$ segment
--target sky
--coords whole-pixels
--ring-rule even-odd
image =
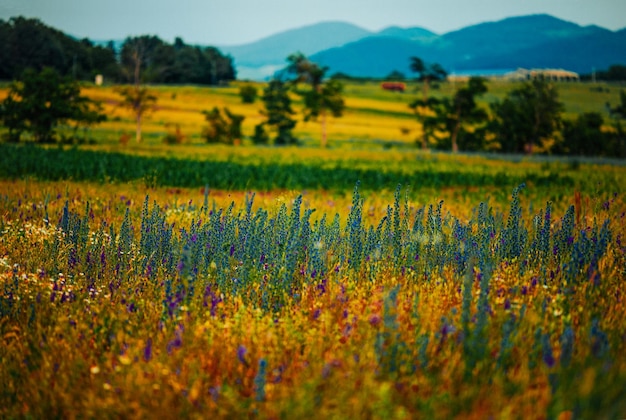
[[[177,35],[189,44],[216,45],[236,45],[248,43],[282,31],[324,21],[346,21],[375,32],[388,26],[421,27],[440,34],[482,22],[499,20],[508,17],[544,13],[582,25],[594,24],[613,30],[626,28],[626,0],[315,0],[311,1],[291,0],[0,0],[0,19],[6,20],[14,16],[37,18],[46,24],[76,37],[97,40],[123,39],[129,36],[151,34],[171,43]]]

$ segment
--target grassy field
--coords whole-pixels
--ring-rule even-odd
[[[206,145],[198,138],[204,119],[199,111],[220,105],[246,116],[245,133],[259,120],[259,104],[241,105],[237,88],[156,87],[160,108],[145,122],[146,142],[121,145],[118,137],[135,129],[128,113],[116,107],[118,98],[111,87],[85,87],[86,94],[102,101],[111,119],[91,133],[98,143],[73,147],[0,144],[0,418],[369,418],[373,419],[456,418],[623,418],[626,412],[626,329],[623,322],[626,273],[626,167],[611,162],[427,152],[413,147],[417,126],[406,105],[414,95],[384,92],[374,83],[352,83],[347,86],[347,116],[330,122],[330,148],[318,148],[319,126],[314,123],[300,124],[296,134],[304,139],[303,147],[273,147]],[[561,85],[568,113],[603,110],[605,101],[617,102],[618,88],[598,92],[583,84]],[[177,124],[188,137],[183,145],[164,145],[160,139]],[[502,97],[513,85],[492,82],[486,102]],[[454,87],[444,84],[436,94],[444,94]]]
[[[413,146],[415,141],[421,134],[421,129],[408,106],[413,99],[421,95],[421,84],[409,82],[406,93],[385,92],[377,82],[350,82],[345,87],[346,111],[343,117],[330,120],[328,127],[329,145],[335,148],[373,148]],[[148,144],[159,144],[167,132],[174,132],[177,124],[189,143],[201,142],[200,133],[205,122],[201,112],[215,107],[228,107],[231,111],[246,116],[243,126],[244,136],[251,136],[255,125],[262,121],[260,100],[253,104],[242,104],[239,95],[239,83],[234,83],[227,87],[169,86],[152,87],[158,98],[157,110],[146,118],[143,129]],[[559,83],[560,98],[565,105],[565,118],[573,118],[581,112],[601,112],[608,121],[607,102],[614,106],[618,103],[620,87],[603,84],[579,83]],[[124,133],[134,136],[134,122],[130,113],[118,105],[120,97],[111,86],[100,87],[84,86],[84,94],[103,103],[110,120],[93,129],[89,136],[100,143],[116,144]],[[302,121],[299,98],[293,96],[300,121],[294,133],[306,145],[318,146],[321,135],[319,123]],[[481,99],[483,106],[501,98],[517,85],[512,82],[490,81],[488,93]],[[442,83],[439,89],[430,89],[434,96],[451,96],[460,83]],[[6,96],[8,86],[0,87],[0,100]],[[264,85],[257,84],[260,95]]]

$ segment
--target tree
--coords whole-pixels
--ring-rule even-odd
[[[626,131],[622,124],[622,120],[626,118],[626,93],[622,90],[620,93],[620,104],[613,108],[608,104],[611,116],[614,119],[613,126],[614,131],[610,134],[610,145],[608,148],[613,156],[622,157],[626,157]]]
[[[136,141],[141,143],[142,137],[141,126],[143,118],[150,112],[154,111],[157,100],[157,97],[149,91],[146,87],[135,84],[132,86],[123,86],[118,88],[117,91],[122,97],[122,101],[119,105],[128,109],[132,112],[136,122]]]
[[[424,118],[424,129],[428,134],[437,137],[437,133],[445,133],[446,137],[438,138],[438,144],[448,146],[447,140],[453,152],[458,152],[459,148],[468,149],[481,149],[483,136],[477,135],[471,135],[476,132],[476,127],[486,122],[488,117],[486,111],[478,106],[475,98],[487,92],[487,87],[483,78],[474,77],[469,80],[468,86],[458,89],[453,98],[436,99],[432,98],[425,102],[419,100],[410,105],[414,107],[421,106],[427,108],[430,114]]]
[[[447,73],[440,64],[435,63],[427,65],[418,57],[414,56],[410,58],[410,68],[413,72],[418,74],[418,78],[423,84],[423,97],[426,101],[428,97],[429,86],[431,81],[442,81],[446,79]]]
[[[386,80],[397,81],[402,81],[406,79],[406,78],[405,74],[397,70],[394,70],[388,74],[386,78]]]
[[[563,105],[559,100],[557,87],[545,79],[540,77],[524,83],[521,87],[510,92],[502,102],[494,102],[491,106],[494,116],[490,129],[500,141],[502,152],[527,153],[532,154],[536,146],[549,147],[554,133],[561,127],[561,114],[563,110]]]
[[[611,108],[609,104],[609,106],[610,112],[612,117],[619,119],[626,119],[626,92],[622,90],[621,92],[620,90],[620,104],[613,108]]]
[[[146,77],[153,77],[157,70],[154,64],[155,51],[162,47],[164,44],[158,37],[150,36],[141,36],[143,37],[127,38],[122,47],[121,58],[123,72],[128,79],[133,82],[132,86],[123,86],[117,89],[123,99],[120,105],[128,109],[133,113],[136,123],[136,141],[139,143],[142,139],[141,124],[145,115],[155,110],[155,106],[157,101],[157,97],[149,91],[146,87],[142,85]]]
[[[250,84],[246,84],[241,86],[239,90],[239,94],[241,98],[243,103],[245,103],[249,104],[254,103],[257,97],[257,89],[254,85]]]
[[[24,132],[31,133],[35,141],[41,143],[48,143],[56,141],[56,129],[59,125],[70,122],[74,123],[76,128],[83,124],[87,126],[103,121],[105,118],[96,102],[80,95],[80,87],[77,82],[62,76],[55,70],[51,68],[44,68],[40,73],[30,69],[24,71],[20,80],[12,83],[7,97],[0,106],[0,119],[8,129],[8,141],[19,141]]]
[[[242,123],[245,118],[244,116],[231,113],[228,108],[224,108],[224,117],[218,108],[214,107],[211,111],[202,111],[208,124],[202,131],[202,136],[210,143],[220,143],[232,145],[241,140],[242,134]]]
[[[426,124],[426,118],[428,114],[428,110],[433,108],[438,101],[429,99],[429,90],[430,82],[434,80],[445,80],[447,74],[443,68],[437,63],[427,65],[418,57],[414,56],[410,58],[410,69],[414,72],[418,74],[418,80],[422,81],[423,92],[423,96],[421,100],[417,100],[410,104],[417,118],[422,125],[423,129],[422,144],[422,148],[426,150],[430,137],[433,133],[432,121]]]
[[[105,74],[108,78],[116,74],[118,65],[113,54],[109,53],[106,48],[95,45],[87,39],[78,40],[43,24],[39,20],[20,17],[14,17],[5,22],[0,19],[0,79],[18,79],[26,68],[30,68],[39,71],[46,67],[53,67],[59,74],[82,80],[93,80],[94,74]]]
[[[575,121],[564,121],[562,131],[563,141],[555,151],[560,153],[576,155],[601,155],[606,153],[606,149],[608,137],[602,130],[602,126],[604,122],[601,114],[596,112],[587,112],[579,115]]]
[[[303,97],[304,103],[304,121],[320,119],[322,133],[321,134],[321,147],[327,147],[326,117],[329,114],[335,117],[341,117],[345,107],[345,103],[342,95],[343,91],[343,85],[339,80],[333,79],[324,82],[325,75],[328,69],[327,67],[321,67],[307,59],[302,53],[297,53],[288,57],[289,65],[287,68],[288,73],[295,75],[295,77],[292,81],[296,93]],[[298,90],[298,83],[305,83],[309,85],[309,88],[305,90]]]
[[[289,86],[281,80],[273,79],[264,90],[262,99],[264,104],[265,109],[261,112],[266,118],[265,122],[260,124],[255,127],[255,136],[252,140],[256,143],[262,143],[265,132],[264,125],[268,125],[276,131],[276,135],[274,139],[274,144],[279,145],[297,144],[297,139],[293,136],[292,131],[297,122],[290,117],[295,113],[291,107],[291,100],[289,96]]]

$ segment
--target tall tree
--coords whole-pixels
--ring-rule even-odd
[[[446,144],[449,140],[449,145],[454,153],[459,151],[460,146],[465,149],[479,149],[481,145],[478,136],[469,136],[476,131],[476,127],[486,122],[488,117],[486,111],[478,106],[475,98],[487,92],[487,87],[484,79],[475,76],[469,80],[467,87],[459,88],[452,98],[444,98],[440,99],[432,98],[425,102],[419,100],[413,103],[411,107],[422,106],[427,109],[428,115],[423,118],[424,131],[438,138],[439,145]],[[445,137],[437,137],[438,133],[444,134]]]
[[[0,119],[9,130],[8,135],[10,141],[19,141],[23,132],[30,132],[37,143],[48,143],[56,140],[56,129],[59,125],[69,122],[74,122],[75,126],[90,125],[103,121],[105,117],[96,103],[80,95],[80,88],[77,82],[62,76],[55,70],[51,68],[45,68],[40,72],[28,69],[23,72],[21,80],[12,83],[8,96],[0,105]]]
[[[410,70],[418,74],[418,78],[423,84],[423,96],[424,100],[427,100],[429,91],[429,86],[432,81],[442,81],[446,79],[447,73],[440,64],[435,63],[431,64],[427,64],[420,58],[414,56],[410,58]]]
[[[491,106],[494,116],[490,129],[497,137],[501,145],[502,151],[506,152],[525,153],[532,154],[536,146],[540,145],[547,146],[554,134],[561,127],[561,114],[564,108],[559,99],[557,87],[546,79],[540,77],[524,83],[518,88],[512,91],[500,102],[495,102]]]
[[[156,108],[157,97],[144,86],[135,84],[131,86],[122,86],[117,89],[117,91],[122,97],[121,106],[130,110],[133,114],[136,125],[136,140],[138,143],[142,141],[142,123],[144,118],[148,113],[153,112]]]
[[[432,120],[428,123],[425,122],[430,108],[431,109],[436,105],[437,101],[434,101],[429,98],[429,89],[431,81],[438,81],[445,80],[447,76],[446,71],[439,64],[435,63],[427,65],[421,58],[414,56],[410,58],[410,66],[411,71],[418,74],[418,78],[422,83],[422,99],[414,101],[410,105],[423,128],[422,142],[422,148],[425,149],[428,147],[429,138],[432,133]]]
[[[296,77],[292,81],[296,93],[303,97],[304,103],[304,121],[320,119],[321,129],[321,147],[327,147],[327,137],[326,122],[328,113],[334,117],[341,117],[345,106],[345,102],[343,98],[343,85],[339,80],[333,79],[324,81],[328,67],[322,67],[306,58],[302,53],[296,53],[288,57],[289,64],[286,71]],[[304,83],[308,85],[307,89],[302,90],[297,88],[299,83]]]
[[[141,127],[144,116],[150,112],[154,111],[157,100],[157,97],[146,88],[142,83],[148,78],[153,77],[158,72],[162,72],[163,68],[157,69],[154,63],[154,58],[157,50],[165,44],[157,37],[151,36],[141,36],[143,37],[127,38],[122,48],[121,57],[122,67],[123,73],[132,84],[131,86],[123,86],[118,89],[118,93],[123,97],[122,101],[120,105],[130,110],[133,114],[136,124],[136,141],[139,143],[142,139],[142,131]]]
[[[255,127],[255,135],[253,139],[256,143],[263,143],[267,141],[266,133],[264,129],[264,125],[268,125],[276,130],[276,135],[274,139],[274,144],[281,145],[297,144],[297,139],[293,136],[292,131],[297,122],[292,118],[294,112],[291,106],[291,100],[289,96],[289,86],[284,82],[277,79],[273,79],[264,90],[262,98],[265,108],[261,113],[266,117],[266,121],[260,124]]]

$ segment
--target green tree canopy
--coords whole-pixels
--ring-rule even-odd
[[[603,119],[601,114],[596,112],[587,112],[579,115],[575,121],[563,121],[562,135],[563,139],[562,143],[558,145],[555,151],[562,154],[583,155],[591,156],[604,154],[603,151],[606,145],[606,140],[608,136],[602,131]]]
[[[227,108],[223,108],[224,114],[215,106],[212,110],[203,112],[208,125],[203,128],[202,135],[209,143],[221,143],[231,145],[242,139],[242,124],[245,118],[243,115],[234,114]]]
[[[117,82],[134,82],[136,71],[147,81],[158,83],[190,83],[215,85],[235,79],[235,70],[232,58],[224,55],[215,47],[203,47],[187,45],[178,37],[172,45],[150,34],[127,38],[117,52],[113,42],[103,45],[99,45],[87,39],[78,40],[44,24],[40,20],[15,17],[6,21],[0,20],[0,80],[8,80],[17,79],[26,68],[32,68],[38,71],[46,67],[51,67],[61,74],[80,80],[92,80],[96,74],[103,74],[105,79]]]
[[[480,150],[485,136],[476,133],[477,128],[486,123],[488,116],[486,111],[478,106],[475,98],[487,92],[487,88],[484,78],[474,77],[469,80],[468,85],[457,90],[453,98],[429,98],[425,101],[420,98],[409,105],[414,109],[421,107],[427,109],[429,114],[423,117],[424,130],[428,135],[436,138],[439,147],[451,148],[453,152],[457,152],[460,148],[466,150]]]
[[[82,125],[92,125],[104,120],[105,116],[101,113],[97,103],[81,95],[78,83],[67,77],[63,77],[55,70],[51,68],[44,68],[40,73],[28,68],[24,71],[20,80],[12,83],[7,97],[0,106],[0,119],[8,129],[8,141],[19,141],[24,132],[30,133],[35,141],[41,143],[49,143],[57,140],[56,130],[59,125],[72,122],[77,126]]]
[[[297,122],[292,118],[294,112],[291,106],[291,100],[289,96],[289,86],[284,82],[277,79],[273,79],[264,90],[262,98],[265,108],[261,113],[266,117],[266,121],[255,128],[255,135],[253,140],[257,143],[267,142],[267,138],[263,126],[268,125],[276,131],[276,135],[274,139],[274,144],[279,145],[288,145],[297,143],[297,139],[293,136],[292,131]]]
[[[555,133],[561,126],[561,114],[564,108],[559,99],[558,90],[554,84],[543,78],[536,78],[525,83],[520,87],[508,93],[504,100],[496,102],[491,105],[494,116],[490,129],[500,141],[502,152],[525,153],[533,153],[535,146],[548,147]]]
[[[423,96],[421,100],[417,100],[410,104],[416,116],[422,125],[423,129],[423,135],[421,140],[422,148],[425,149],[428,147],[429,139],[432,135],[437,124],[432,119],[427,121],[427,115],[438,103],[438,101],[429,99],[429,89],[431,81],[440,81],[446,79],[447,74],[443,68],[438,63],[427,64],[419,57],[414,56],[410,58],[410,66],[411,71],[418,74],[418,78],[422,83],[422,88]]]
[[[147,87],[138,84],[131,86],[122,86],[117,89],[117,91],[122,97],[121,106],[131,111],[136,123],[136,141],[141,143],[142,137],[142,132],[141,127],[143,119],[147,114],[155,110],[157,98]]]
[[[287,68],[287,73],[292,74],[295,78],[291,81],[297,94],[303,97],[304,103],[304,121],[320,119],[322,132],[321,137],[321,144],[323,148],[327,146],[326,118],[328,114],[334,117],[341,117],[345,106],[345,102],[343,98],[343,85],[339,80],[333,79],[325,81],[325,76],[328,69],[308,60],[302,53],[297,53],[288,57],[289,64]],[[298,83],[307,83],[308,89],[298,89]]]
[[[117,64],[114,51],[104,46],[95,45],[87,39],[77,40],[57,30],[47,26],[37,19],[30,19],[22,17],[15,17],[5,21],[0,20],[0,79],[18,79],[26,68],[30,68],[39,71],[46,67],[53,67],[59,74],[71,76],[76,79],[92,79],[95,74],[102,74],[109,78],[117,77]]]
[[[164,83],[192,83],[214,85],[236,79],[235,70],[232,62],[232,58],[225,56],[215,47],[201,47],[186,45],[181,38],[176,38],[174,44],[169,44],[157,37],[144,35],[143,36],[127,38],[122,46],[120,57],[123,73],[128,81],[135,81],[140,74],[143,82]]]

